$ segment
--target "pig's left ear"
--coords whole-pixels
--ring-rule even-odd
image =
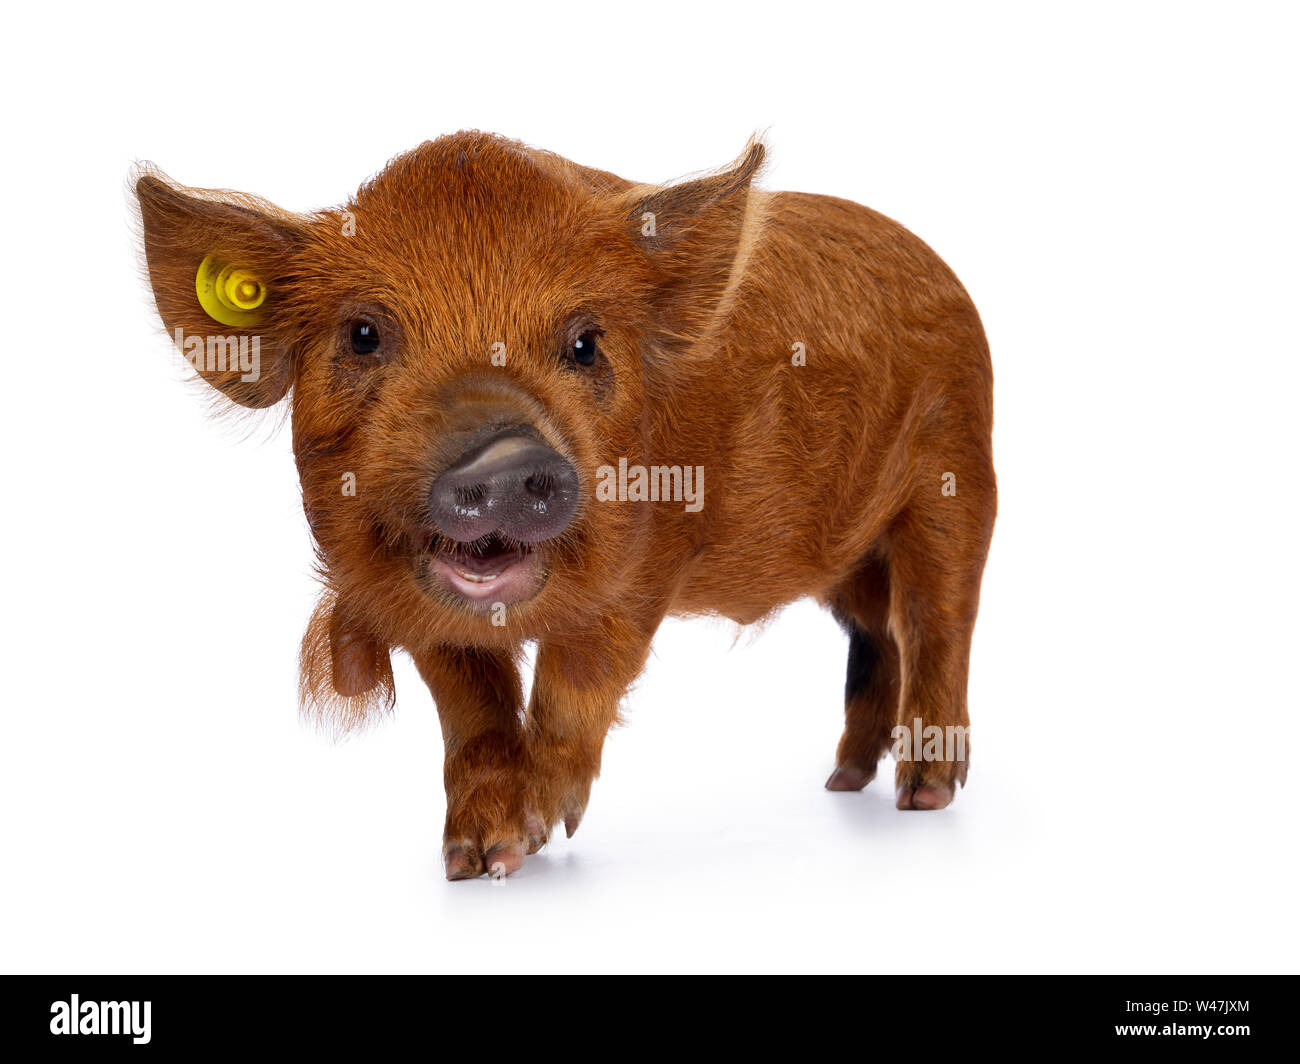
[[[165,326],[205,381],[240,405],[255,408],[271,406],[285,396],[293,380],[293,365],[283,321],[282,297],[286,272],[293,252],[306,227],[294,217],[250,196],[179,188],[148,168],[138,172],[134,188],[140,204],[144,250],[156,305]],[[256,349],[256,360],[247,354]]]
[[[728,292],[742,271],[758,224],[757,211],[751,210],[751,186],[764,161],[765,149],[761,142],[752,139],[739,160],[726,170],[673,185],[649,189],[642,185],[625,195],[626,223],[653,265],[658,283],[657,308],[667,332],[680,340],[691,341],[706,333]]]

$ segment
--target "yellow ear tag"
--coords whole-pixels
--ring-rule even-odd
[[[201,261],[196,277],[196,294],[203,309],[210,317],[224,325],[240,328],[255,326],[262,320],[264,314],[259,310],[268,295],[265,285],[257,275],[249,270],[220,263],[210,254]]]

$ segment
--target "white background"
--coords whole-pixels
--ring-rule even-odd
[[[1297,266],[1296,25],[1286,5],[821,5],[806,1],[717,11],[709,5],[304,5],[297,15],[254,4],[10,9],[4,81],[3,731],[0,735],[0,969],[23,971],[813,970],[852,971],[1277,971],[1297,968],[1295,431]],[[133,244],[125,181],[133,159],[151,159],[182,183],[251,190],[296,211],[337,203],[396,152],[466,126],[494,130],[640,180],[662,180],[729,161],[754,129],[766,129],[772,158],[764,185],[851,197],[904,221],[952,264],[981,308],[994,352],[1001,506],[973,654],[971,783],[942,814],[896,813],[888,776],[858,796],[823,791],[839,731],[846,638],[807,602],[754,633],[702,622],[667,624],[608,753],[585,823],[502,886],[441,878],[441,752],[433,707],[407,660],[398,661],[398,714],[371,734],[336,745],[299,725],[295,707],[296,648],[316,592],[286,431],[214,423],[155,319]]]

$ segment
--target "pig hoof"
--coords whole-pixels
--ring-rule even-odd
[[[446,878],[452,881],[478,877],[483,871],[483,864],[478,854],[470,844],[450,844],[444,848],[443,858]]]
[[[551,832],[562,822],[567,836],[571,838],[577,830],[584,815],[590,794],[591,781],[560,775],[541,776],[531,792],[524,820],[524,827],[531,853],[547,843]]]
[[[498,844],[489,850],[484,859],[488,874],[494,879],[501,879],[522,867],[525,855],[525,850],[522,841]]]
[[[525,831],[527,838],[527,853],[531,855],[539,851],[548,842],[548,835],[547,830],[540,817],[536,813],[530,812],[525,816]]]
[[[585,804],[577,799],[571,799],[562,806],[562,816],[567,838],[572,838],[579,826],[585,810]]]
[[[958,785],[965,785],[968,769],[967,760],[925,762],[909,761],[899,761],[895,774],[896,794],[896,807],[901,810],[935,810],[944,808],[952,802]]]
[[[826,790],[835,791],[860,791],[875,778],[876,768],[873,764],[869,770],[864,770],[852,765],[844,765],[836,768],[825,783]]]
[[[494,878],[501,878],[516,871],[522,866],[525,854],[523,840],[514,842],[499,843],[480,855],[480,849],[469,841],[448,844],[444,849],[444,866],[447,879],[451,881],[476,878],[486,873]]]
[[[954,796],[954,787],[950,784],[925,784],[918,787],[900,786],[896,793],[896,807],[901,810],[940,810],[950,804]]]

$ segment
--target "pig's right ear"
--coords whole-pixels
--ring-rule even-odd
[[[649,259],[657,276],[657,309],[667,333],[679,340],[694,341],[708,330],[741,275],[761,219],[752,201],[751,186],[764,161],[765,147],[757,140],[751,140],[742,156],[728,169],[666,187],[637,187],[622,197],[626,223]]]
[[[140,206],[144,251],[155,302],[166,329],[203,378],[237,404],[255,409],[270,406],[284,397],[293,382],[293,365],[281,302],[286,274],[294,251],[306,230],[302,222],[262,201],[232,193],[182,189],[152,169],[142,168],[136,175],[135,190]]]
[[[300,655],[299,700],[302,714],[337,735],[363,727],[391,711],[395,700],[395,690],[389,646],[348,610],[335,593],[327,591],[320,600],[302,640]]]

